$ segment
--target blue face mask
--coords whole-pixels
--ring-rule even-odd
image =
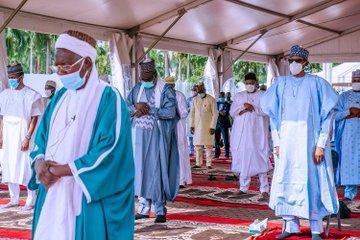
[[[152,82],[148,82],[142,81],[142,86],[146,89],[148,89],[154,87],[154,83]]]
[[[83,86],[85,82],[85,76],[87,75],[85,72],[84,77],[81,77],[80,75],[80,71],[82,68],[82,64],[80,68],[77,72],[76,70],[76,72],[64,75],[58,75],[58,76],[62,83],[65,88],[69,90],[76,90]]]
[[[20,83],[18,79],[14,78],[9,78],[8,81],[9,85],[11,89],[15,89],[19,86],[19,82]]]

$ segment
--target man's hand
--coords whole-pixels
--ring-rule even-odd
[[[148,104],[147,103],[143,103],[141,102],[139,103],[135,103],[135,105],[134,105],[137,110],[138,111],[143,115],[148,115],[150,110],[150,108]]]
[[[192,126],[190,129],[191,134],[194,134],[195,130],[194,126],[193,128]]]
[[[219,114],[223,116],[227,115],[226,114],[226,112],[224,111],[220,111]]]
[[[351,107],[349,110],[350,114],[347,118],[349,119],[357,117],[358,119],[360,116],[360,109],[355,107]]]
[[[21,146],[21,151],[23,151],[24,152],[29,150],[29,148],[30,140],[26,138],[25,138],[22,143]]]
[[[250,112],[254,111],[254,106],[249,103],[244,103],[244,106],[245,110],[250,111]]]
[[[72,174],[71,170],[68,164],[60,165],[56,165],[58,164],[49,166],[49,172],[55,176],[60,177],[69,176],[73,175]]]
[[[274,154],[278,159],[280,155],[280,147],[279,146],[275,146],[273,150]]]
[[[57,163],[50,161],[46,161],[43,159],[37,159],[35,163],[35,170],[37,177],[41,183],[43,183],[46,188],[47,189],[57,181],[59,180],[59,177],[58,177],[54,175],[49,172],[49,166],[54,165],[58,164]]]
[[[215,129],[211,128],[210,129],[209,131],[210,135],[214,135],[215,133]]]
[[[315,164],[319,164],[323,161],[324,157],[324,149],[319,147],[316,147],[314,155],[314,160]]]

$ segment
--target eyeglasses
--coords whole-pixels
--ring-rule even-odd
[[[301,63],[303,62],[303,59],[288,59],[288,60],[290,64],[294,62]]]
[[[76,65],[81,62],[84,58],[81,58],[73,64],[71,65],[57,65],[51,66],[51,70],[56,73],[59,72],[68,72]]]

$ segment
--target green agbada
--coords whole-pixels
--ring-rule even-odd
[[[75,230],[75,240],[132,239],[133,239],[134,231],[134,172],[130,122],[130,118],[126,104],[117,91],[106,85],[103,91],[98,108],[87,153],[78,159],[75,159],[73,165],[76,169],[76,182],[82,185],[82,194],[81,213],[76,217]],[[34,160],[39,156],[45,156],[48,142],[50,127],[54,112],[56,108],[63,96],[69,90],[61,89],[52,99],[44,114],[38,129],[35,140],[36,147],[30,155],[33,160],[32,165],[33,172],[31,180],[28,187],[33,190],[38,189],[38,196],[35,207],[33,223],[33,236],[36,231],[43,205],[47,196],[47,192],[44,186],[37,181],[34,169]],[[120,125],[120,132],[115,128]],[[117,131],[120,135],[116,136]]]

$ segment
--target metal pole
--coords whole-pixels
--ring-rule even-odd
[[[13,10],[13,11],[10,15],[5,21],[0,28],[0,33],[4,32],[3,31],[13,19],[25,4],[28,0],[23,0],[18,6],[17,8]]]
[[[154,41],[148,48],[144,54],[136,61],[136,65],[137,64],[142,61],[145,56],[155,47],[172,28],[181,18],[186,12],[186,10],[184,9],[180,9],[178,12],[179,15],[178,16],[170,25],[159,37],[159,38]]]
[[[240,54],[236,59],[232,61],[233,62],[229,64],[222,73],[222,75],[227,72],[234,63],[238,60],[245,54],[246,54],[251,47],[266,34],[267,30],[263,29],[265,30],[262,30],[261,34]]]

